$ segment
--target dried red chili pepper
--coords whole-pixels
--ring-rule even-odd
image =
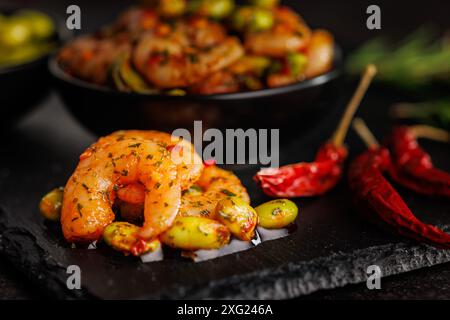
[[[347,151],[345,147],[336,147],[331,143],[327,143],[320,148],[313,163],[300,163],[284,166],[280,168],[270,168],[264,169],[257,173],[254,178],[267,195],[275,197],[301,197],[321,195],[333,188],[339,180],[342,174],[342,165],[347,156]]]
[[[424,126],[420,126],[410,127],[402,126],[394,129],[386,144],[391,153],[392,163],[389,173],[392,179],[399,184],[418,193],[433,196],[439,196],[450,197],[450,174],[434,167],[430,155],[421,148],[417,140],[418,137],[426,137],[438,139],[440,137],[448,139],[448,133],[440,129]]]
[[[369,149],[365,152],[354,159],[350,165],[349,170],[349,186],[355,198],[357,206],[360,212],[374,222],[391,228],[401,235],[442,248],[450,249],[450,235],[437,227],[424,223],[415,217],[402,198],[389,182],[384,178],[383,173],[388,172],[392,164],[389,150],[383,147],[379,147],[377,143],[372,139],[364,138],[365,134],[362,132],[363,139],[369,144]],[[364,125],[360,121],[359,126]]]
[[[333,188],[341,178],[343,169],[343,165],[347,156],[347,150],[343,143],[351,121],[363,97],[376,73],[376,67],[373,65],[368,65],[357,89],[354,95],[348,105],[339,125],[330,141],[324,144],[317,153],[314,162],[310,163],[300,163],[288,165],[278,168],[269,168],[260,170],[253,178],[260,186],[267,195],[274,197],[302,197],[322,195]]]

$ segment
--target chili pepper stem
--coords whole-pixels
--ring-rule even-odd
[[[332,137],[332,142],[336,147],[342,146],[349,128],[352,119],[366,92],[373,78],[377,72],[377,67],[373,64],[369,64],[366,68],[359,84],[352,98],[347,106],[344,114],[341,119],[337,129]]]
[[[354,119],[354,120],[352,124],[353,128],[368,147],[373,147],[377,148],[379,147],[379,143],[370,130],[363,119],[359,118]]]
[[[413,126],[409,127],[409,130],[418,138],[424,138],[437,141],[446,142],[450,142],[450,132],[449,132],[445,130],[425,125],[415,125],[417,126]]]

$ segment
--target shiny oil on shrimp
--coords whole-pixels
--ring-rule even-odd
[[[67,240],[73,242],[90,242],[100,238],[104,228],[114,220],[114,214],[112,208],[118,186],[139,183],[145,187],[144,208],[144,225],[140,232],[140,236],[145,239],[153,238],[171,226],[179,210],[181,194],[180,182],[177,178],[177,168],[170,158],[167,149],[159,144],[149,140],[124,138],[112,143],[105,143],[89,148],[80,158],[80,162],[65,187],[61,216],[61,222],[64,235]]]
[[[244,53],[244,49],[237,38],[225,35],[223,28],[216,23],[204,20],[195,20],[195,26],[191,27],[192,22],[178,24],[168,33],[162,36],[154,33],[148,33],[141,37],[133,53],[133,61],[136,68],[149,83],[161,88],[187,87],[196,83],[211,74],[224,68],[238,60]]]
[[[195,150],[194,146],[188,141],[176,136],[164,132],[149,130],[122,130],[101,138],[93,147],[100,146],[124,139],[140,139],[149,140],[157,143],[162,147],[169,151],[172,160],[177,165],[178,177],[180,184],[182,190],[188,189],[193,183],[199,179],[203,169],[203,163],[201,158]]]
[[[272,28],[268,30],[246,33],[245,38],[245,48],[251,53],[264,56],[277,57],[283,57],[290,52],[298,52],[305,49],[308,45],[310,40],[311,30],[299,15],[292,10],[286,7],[273,8],[273,14],[275,22]]]
[[[83,79],[91,81],[97,84],[105,84],[108,78],[109,69],[114,60],[121,55],[131,51],[131,45],[128,43],[119,39],[100,39],[90,36],[85,36],[75,40],[61,50],[58,56],[58,61],[64,69],[69,70],[74,75]]]
[[[204,169],[200,178],[194,186],[184,192],[182,196],[180,208],[176,219],[179,223],[185,219],[205,219],[208,221],[216,221],[221,223],[227,227],[233,235],[242,240],[249,241],[254,237],[254,230],[258,221],[258,217],[255,211],[249,204],[249,196],[245,188],[237,177],[231,172],[220,168],[216,166],[210,166]],[[136,201],[143,201],[145,194],[144,188],[140,185],[130,185],[118,191],[118,196],[123,203],[128,205]],[[139,204],[133,204],[131,208],[124,206],[121,207],[121,214],[134,221],[139,221],[142,214],[139,210]],[[163,234],[163,242],[173,246],[173,242],[168,239],[166,234]]]
[[[247,205],[250,201],[249,196],[245,188],[242,184],[238,177],[231,172],[220,168],[216,166],[209,166],[203,170],[202,174],[193,187],[185,191],[181,199],[181,203],[178,216],[196,216],[214,218],[218,202],[229,197],[236,197],[241,198]],[[141,185],[129,185],[118,191],[118,198],[124,202],[137,204],[143,200],[145,196],[145,188]]]

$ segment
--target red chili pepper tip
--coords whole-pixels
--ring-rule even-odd
[[[131,253],[135,256],[139,256],[144,253],[145,253],[146,248],[146,244],[147,244],[145,240],[141,239],[140,238],[131,248]]]

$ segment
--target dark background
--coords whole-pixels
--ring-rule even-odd
[[[442,31],[450,27],[450,1],[440,0],[414,1],[400,0],[384,0],[380,1],[354,0],[337,1],[333,0],[282,0],[282,2],[295,8],[306,20],[312,27],[322,27],[332,30],[338,41],[344,48],[349,49],[356,46],[366,39],[379,34],[386,35],[397,39],[412,31],[424,23],[430,23]],[[19,6],[34,7],[47,10],[51,12],[64,17],[67,6],[73,4],[79,5],[82,12],[82,32],[88,32],[114,19],[119,11],[137,2],[129,0],[25,0],[0,0],[0,6]],[[374,31],[366,29],[366,8],[372,4],[380,5],[382,13],[382,29]]]
[[[321,27],[332,30],[338,43],[348,52],[366,39],[379,35],[387,35],[393,39],[399,39],[425,23],[433,25],[442,32],[450,28],[450,1],[444,1],[432,0],[416,2],[406,1],[374,1],[352,0],[341,1],[331,0],[293,0],[283,2],[296,8],[304,17],[309,24],[314,27]],[[383,283],[383,289],[377,292],[371,292],[369,296],[364,285],[355,285],[327,292],[319,292],[305,298],[310,299],[319,298],[330,299],[341,298],[372,299],[377,298],[386,299],[393,298],[397,299],[406,298],[450,298],[450,265],[447,264],[386,279]],[[22,0],[8,1],[0,0],[0,8],[8,6],[33,7],[46,10],[58,16],[64,17],[66,8],[69,4],[76,4],[81,7],[82,15],[82,32],[89,32],[112,20],[120,10],[135,2],[133,1],[117,0],[113,1],[99,0],[93,1],[67,0],[44,0],[40,1]],[[0,257],[0,298],[38,298],[42,295],[35,291],[22,276],[15,271],[4,259]],[[378,31],[366,30],[366,7],[371,4],[376,4],[381,7],[382,15],[382,29]]]

